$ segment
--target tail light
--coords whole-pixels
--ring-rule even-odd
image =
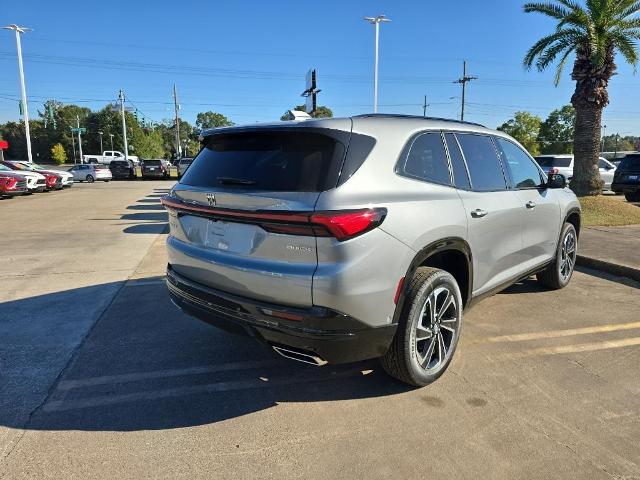
[[[559,168],[555,167],[553,167],[549,169],[549,174],[559,174],[560,172]]]
[[[1,187],[6,190],[10,190],[14,189],[17,183],[17,179],[12,177],[0,177],[0,187]]]
[[[162,204],[170,210],[175,210],[204,216],[210,218],[258,225],[268,232],[292,235],[324,237],[333,237],[340,241],[344,241],[365,233],[379,226],[385,219],[387,212],[386,208],[372,208],[353,210],[323,211],[317,212],[289,212],[285,211],[255,212],[221,209],[198,205],[190,204],[168,197],[162,198]]]

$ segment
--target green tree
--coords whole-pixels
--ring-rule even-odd
[[[636,138],[634,137],[622,137],[618,134],[614,134],[603,137],[602,146],[602,152],[614,152],[633,151],[635,150]]]
[[[540,153],[539,147],[537,139],[542,121],[541,118],[525,111],[520,111],[515,113],[514,117],[497,128],[510,135],[523,145],[527,149],[531,155],[536,155]]]
[[[586,0],[584,6],[577,0],[554,0],[544,3],[528,3],[524,5],[524,12],[541,13],[557,21],[555,31],[537,41],[525,55],[524,63],[527,68],[535,66],[541,72],[559,59],[554,83],[559,83],[563,69],[571,54],[576,53],[571,77],[577,83],[571,101],[576,110],[576,125],[574,135],[574,146],[575,164],[571,187],[577,195],[596,195],[601,193],[603,184],[598,171],[602,111],[609,102],[608,83],[616,70],[615,57],[618,52],[627,62],[635,67],[638,62],[638,50],[635,41],[640,39],[640,2],[636,0]]]
[[[197,114],[195,125],[200,130],[204,129],[221,127],[232,126],[235,124],[231,121],[223,114],[211,111],[206,112],[201,112]]]
[[[332,110],[326,106],[318,106],[315,111],[311,116],[314,118],[332,118],[333,114]],[[291,110],[306,112],[306,105],[298,105]],[[287,112],[281,116],[280,120],[284,121],[288,119]]]
[[[552,111],[544,122],[540,126],[538,141],[541,153],[546,154],[564,154],[573,153],[574,140],[574,133],[576,121],[576,110],[570,105],[566,105],[559,109]]]
[[[51,149],[51,156],[54,161],[58,164],[60,165],[65,163],[67,159],[67,156],[63,146],[59,143],[56,143]]]

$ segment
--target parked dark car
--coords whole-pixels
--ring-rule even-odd
[[[623,193],[627,201],[632,202],[636,202],[640,201],[640,153],[632,153],[624,157],[616,171],[612,184],[612,190],[616,193]]]
[[[25,178],[18,175],[14,175],[9,173],[3,172],[0,176],[0,198],[7,197],[11,197],[28,193],[27,182]]]
[[[114,160],[109,164],[109,168],[111,171],[113,179],[131,179],[135,178],[135,170],[133,162],[129,160]]]
[[[153,159],[149,160],[142,160],[142,175],[143,179],[148,178],[162,178],[164,179],[169,178],[169,162],[165,160],[161,159]]]

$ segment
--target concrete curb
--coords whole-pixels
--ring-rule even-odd
[[[618,264],[577,254],[576,265],[602,271],[618,276],[630,278],[636,281],[640,282],[640,269]]]

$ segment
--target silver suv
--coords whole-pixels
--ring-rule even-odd
[[[435,380],[446,370],[454,354],[462,326],[463,310],[482,298],[533,274],[548,288],[563,288],[570,280],[575,262],[580,222],[580,205],[561,175],[545,175],[528,153],[508,135],[474,124],[438,119],[392,115],[365,115],[348,118],[320,119],[205,131],[202,150],[182,178],[162,201],[169,214],[167,285],[173,302],[187,313],[225,329],[247,334],[266,342],[284,357],[319,365],[381,357],[385,371],[407,383],[421,387]]]

